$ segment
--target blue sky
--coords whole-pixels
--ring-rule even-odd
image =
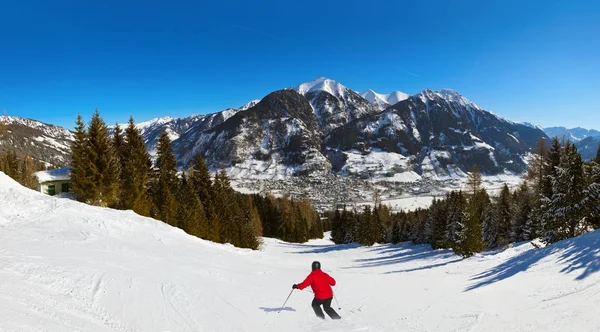
[[[72,128],[78,111],[88,119],[96,106],[107,123],[125,122],[131,114],[138,122],[164,116],[185,116],[195,113],[208,113],[239,106],[252,99],[259,99],[270,92],[324,76],[334,79],[358,92],[370,88],[382,93],[398,90],[411,94],[427,89],[452,88],[489,110],[514,121],[527,121],[546,126],[562,125],[600,129],[600,6],[599,1],[393,1],[172,1],[43,1],[5,0],[0,3],[0,107],[10,115],[28,117]]]

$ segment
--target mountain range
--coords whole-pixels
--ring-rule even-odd
[[[588,130],[580,127],[569,129],[562,127],[550,127],[543,129],[549,137],[556,137],[561,140],[574,142],[584,160],[589,160],[595,158],[600,142],[600,131],[592,129]]]
[[[204,115],[194,115],[184,118],[163,117],[137,124],[151,155],[155,155],[157,140],[161,131],[166,130],[171,137],[180,167],[187,167],[197,154],[203,155],[212,169],[225,168],[232,177],[240,179],[285,179],[293,176],[330,174],[402,182],[409,182],[421,179],[446,179],[464,177],[476,163],[484,174],[520,173],[526,168],[528,155],[539,137],[568,135],[580,146],[595,153],[600,132],[578,128],[571,130],[559,127],[542,129],[538,126],[510,121],[491,113],[455,91],[446,88],[438,91],[427,90],[411,95],[397,91],[385,94],[369,90],[359,93],[331,79],[319,78],[313,81],[272,92],[260,100],[254,100],[240,107]],[[16,146],[18,150],[50,163],[63,164],[68,163],[69,147],[74,135],[68,130],[32,120],[13,117],[0,117],[8,129],[0,140],[0,147]]]
[[[231,176],[242,179],[256,178],[281,179],[296,175],[333,174],[398,181],[411,181],[422,178],[444,179],[464,176],[476,163],[485,174],[520,173],[526,168],[526,157],[539,138],[546,136],[539,127],[506,120],[487,111],[453,90],[445,89],[439,91],[425,90],[412,96],[399,92],[380,94],[370,90],[358,93],[331,79],[319,78],[315,80],[271,93],[251,107],[214,113],[201,119],[215,117],[223,121],[207,121],[202,127],[187,125],[174,141],[174,149],[181,167],[186,167],[197,154],[202,154],[213,169],[226,168]],[[175,120],[158,125],[160,118],[157,122],[155,133],[162,127],[171,127]],[[176,121],[199,123],[198,115]]]
[[[0,116],[0,151],[5,151],[13,148],[18,155],[29,155],[36,161],[45,163],[49,165],[66,165],[70,163],[71,159],[71,151],[70,147],[75,137],[72,132],[64,128],[40,122],[35,120],[11,116]]]

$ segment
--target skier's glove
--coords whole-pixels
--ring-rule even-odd
[[[298,288],[297,284],[295,284],[291,287],[294,289],[298,289]]]

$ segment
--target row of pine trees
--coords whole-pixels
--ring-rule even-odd
[[[226,172],[222,169],[213,178],[203,158],[199,155],[185,172],[179,172],[171,141],[166,131],[162,132],[158,140],[156,160],[154,164],[147,151],[143,139],[132,118],[124,130],[117,123],[111,136],[97,109],[87,127],[79,115],[76,122],[75,142],[72,146],[72,187],[78,199],[89,204],[133,211],[141,215],[155,218],[197,237],[220,243],[230,243],[237,247],[258,249],[260,235],[276,237],[293,242],[304,242],[311,238],[322,237],[323,227],[317,212],[308,201],[240,194],[233,190]]]
[[[528,168],[527,176],[518,188],[512,191],[505,184],[497,197],[491,197],[482,186],[482,178],[476,166],[469,175],[465,191],[452,191],[440,199],[435,199],[429,208],[408,212],[391,213],[386,206],[377,203],[374,208],[367,206],[361,211],[343,209],[329,214],[332,221],[332,240],[337,243],[348,243],[355,242],[365,245],[376,243],[394,243],[409,241],[419,244],[429,244],[434,248],[451,248],[459,255],[467,257],[485,249],[502,248],[512,243],[540,238],[547,244],[580,235],[594,228],[600,228],[600,146],[595,160],[584,162],[575,145],[569,142],[561,142],[555,138],[550,145],[542,139],[538,142]]]
[[[36,171],[45,170],[46,168],[43,163],[36,162],[29,156],[19,157],[19,156],[14,149],[10,149],[4,152],[0,152],[0,172],[4,173],[22,185],[35,190],[35,183],[33,175]]]

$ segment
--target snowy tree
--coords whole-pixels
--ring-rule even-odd
[[[514,211],[512,217],[512,224],[511,241],[516,242],[528,240],[532,240],[531,236],[536,234],[536,230],[532,228],[532,223],[530,223],[530,215],[532,211],[532,197],[526,182],[523,182],[515,193]]]
[[[587,221],[596,228],[600,228],[600,164],[594,161],[590,163],[590,164],[586,169],[588,181],[587,187],[584,192],[584,198],[581,204],[584,206],[585,212],[587,215]]]
[[[495,248],[505,246],[511,242],[512,225],[511,200],[510,189],[505,185],[501,191],[499,196],[495,198],[493,203],[489,207],[486,212],[486,216],[483,222],[482,231],[482,235],[483,239],[489,248]]]
[[[464,230],[466,218],[468,217],[466,213],[465,214],[467,202],[462,191],[450,193],[447,204],[448,204],[446,234],[446,243],[453,249],[459,249],[465,239],[465,234]]]
[[[447,248],[446,234],[447,223],[448,219],[446,207],[449,195],[445,200],[434,200],[431,205],[425,223],[425,231],[428,241],[434,249]]]
[[[587,227],[585,219],[585,209],[581,202],[584,200],[584,196],[585,184],[583,170],[583,161],[574,144],[568,143],[564,148],[560,164],[556,169],[556,174],[551,176],[553,195],[549,198],[545,198],[544,203],[545,211],[543,224],[545,240],[548,244],[581,234],[585,231]]]

